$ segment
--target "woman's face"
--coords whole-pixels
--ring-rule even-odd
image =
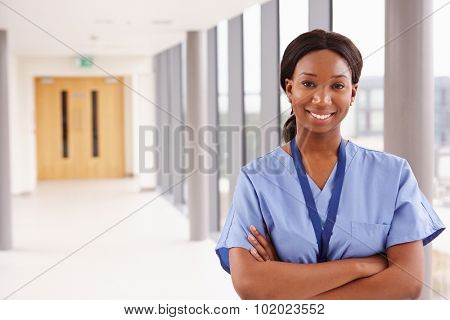
[[[325,50],[314,51],[306,55],[298,61],[291,80],[286,78],[286,93],[288,98],[292,105],[294,113],[296,116],[297,127],[302,127],[314,133],[327,133],[339,127],[340,123],[346,116],[350,106],[355,98],[358,84],[352,85],[351,78],[351,71],[345,59],[333,51],[324,49]]]

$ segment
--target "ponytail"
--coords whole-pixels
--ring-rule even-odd
[[[296,123],[296,119],[295,115],[292,110],[290,116],[285,123],[283,127],[282,135],[285,142],[289,142],[291,140],[295,137],[297,132]]]

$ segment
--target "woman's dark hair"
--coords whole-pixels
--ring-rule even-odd
[[[338,54],[346,60],[351,71],[352,77],[352,84],[358,84],[363,63],[361,53],[351,40],[341,34],[333,32],[329,32],[319,29],[301,34],[288,45],[285,51],[281,62],[280,83],[282,88],[286,93],[285,79],[291,79],[298,61],[310,52],[326,49],[330,50]],[[286,143],[296,136],[296,118],[291,110],[291,115],[283,126],[283,137]]]

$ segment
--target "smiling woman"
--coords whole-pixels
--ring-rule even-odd
[[[281,65],[280,81],[292,107],[292,114],[285,124],[283,134],[286,144],[244,166],[241,170],[230,209],[216,250],[223,268],[230,273],[236,290],[242,298],[251,299],[413,299],[419,296],[423,281],[423,248],[444,230],[444,226],[426,198],[422,193],[407,161],[391,154],[366,149],[341,137],[340,126],[356,96],[362,65],[361,53],[349,39],[337,33],[315,30],[303,34],[292,41],[286,49]]]
[[[302,107],[310,116],[314,113],[319,116],[314,118],[328,118],[327,116],[336,113],[338,117],[334,117],[334,123],[340,123],[347,114],[349,107],[353,102],[355,98],[363,62],[360,52],[349,39],[336,33],[329,33],[327,41],[316,41],[321,39],[321,32],[317,30],[300,36],[293,41],[286,49],[281,64],[280,83],[292,106],[291,117],[286,121],[283,132],[285,142],[290,140],[297,134],[295,110]],[[315,107],[305,108],[304,104],[314,103]],[[316,68],[318,72],[311,72]],[[333,108],[340,108],[334,111]],[[301,64],[297,62],[301,59]],[[335,105],[332,105],[332,99]]]

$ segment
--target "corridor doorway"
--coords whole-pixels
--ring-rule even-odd
[[[123,83],[122,78],[91,77],[87,78],[35,77],[37,157],[38,180],[59,179],[77,179],[125,177],[124,132]]]

